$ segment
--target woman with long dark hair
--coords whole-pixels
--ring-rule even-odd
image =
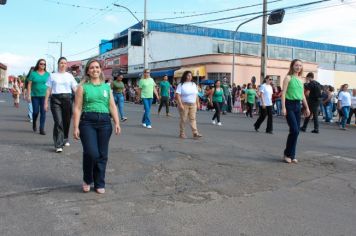
[[[33,120],[32,127],[34,132],[38,131],[37,130],[37,118],[40,112],[40,134],[45,136],[45,125],[46,113],[44,105],[45,103],[45,99],[47,88],[46,83],[50,75],[46,70],[46,61],[43,59],[39,59],[36,64],[34,70],[30,74],[28,78],[28,86],[27,90],[28,94],[27,97],[29,102],[32,102],[33,112]]]
[[[198,89],[196,84],[192,81],[193,77],[191,71],[185,71],[182,76],[181,81],[176,90],[176,98],[178,103],[178,107],[180,116],[180,138],[186,138],[185,133],[185,124],[189,117],[189,120],[193,135],[194,138],[201,138],[202,136],[198,131],[197,127],[196,120],[197,107],[200,107],[200,103],[198,95]]]
[[[301,60],[296,59],[291,62],[288,74],[287,75],[283,82],[282,105],[282,112],[285,117],[286,115],[287,122],[289,126],[289,134],[287,140],[286,147],[284,151],[284,161],[288,163],[298,163],[296,156],[296,147],[300,128],[301,110],[301,101],[304,107],[305,117],[308,117],[310,114],[309,108],[304,94],[304,88],[302,80],[303,70],[303,65]]]
[[[48,99],[51,94],[50,105],[51,103],[51,111],[54,119],[53,136],[54,145],[57,153],[63,152],[63,146],[70,146],[68,139],[69,130],[72,113],[72,93],[75,92],[77,85],[76,81],[72,74],[67,72],[67,60],[64,56],[58,59],[58,72],[52,74],[46,84],[48,88],[47,91],[45,101],[45,110],[48,111]]]
[[[120,126],[117,109],[111,89],[109,84],[106,84],[99,61],[95,60],[91,60],[86,64],[84,78],[78,87],[76,92],[75,101],[73,123],[74,128],[73,133],[75,139],[81,140],[83,148],[83,181],[82,188],[83,192],[89,192],[92,184],[94,181],[94,187],[97,193],[101,194],[105,193],[105,176],[108,157],[109,141],[113,130],[111,121],[110,114],[115,124],[114,129],[116,135],[120,133]]]
[[[223,88],[222,90],[221,86],[221,82],[220,80],[216,80],[214,84],[214,87],[212,92],[210,95],[211,106],[213,106],[215,110],[215,112],[212,119],[212,124],[220,126],[222,125],[220,118],[220,117],[224,103],[225,100]],[[216,119],[217,121],[214,120]]]

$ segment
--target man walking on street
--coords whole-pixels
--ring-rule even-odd
[[[308,104],[310,111],[311,111],[309,116],[305,117],[303,126],[300,129],[301,131],[306,132],[309,121],[313,116],[314,124],[314,130],[310,131],[313,133],[319,133],[319,127],[318,116],[319,112],[318,110],[320,105],[321,91],[322,85],[321,87],[320,83],[314,80],[314,74],[311,72],[307,74],[306,78],[309,82],[305,84],[305,87]]]
[[[225,76],[223,79],[223,82],[221,86],[223,90],[224,94],[224,95],[226,102],[223,106],[223,109],[222,109],[224,116],[226,113],[227,112],[231,112],[232,109],[231,104],[231,96],[230,87],[228,83],[227,84],[227,79]]]
[[[153,98],[153,94],[155,94],[158,100],[159,96],[156,89],[156,85],[153,79],[151,78],[149,69],[145,69],[143,77],[140,80],[138,86],[139,84],[138,94],[141,99],[144,106],[144,112],[145,110],[142,120],[142,126],[149,129],[152,129],[151,122],[151,111],[150,113]]]
[[[159,85],[160,89],[160,97],[161,95],[160,104],[158,110],[158,115],[159,115],[163,105],[165,105],[166,109],[166,115],[169,116],[170,116],[169,111],[170,91],[170,86],[171,86],[169,82],[168,81],[168,77],[166,74],[163,79],[163,81],[161,81]]]
[[[266,76],[263,83],[260,88],[261,106],[261,110],[260,115],[258,119],[254,125],[255,130],[258,132],[258,130],[263,122],[267,115],[267,122],[266,133],[271,134],[273,134],[273,120],[272,109],[273,105],[272,102],[272,98],[273,90],[271,84],[272,83],[272,79],[268,76]]]

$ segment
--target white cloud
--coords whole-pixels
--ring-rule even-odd
[[[0,62],[8,66],[7,74],[10,75],[19,75],[23,73],[27,73],[31,66],[32,66],[36,63],[36,59],[29,56],[22,55],[7,52],[3,53],[0,53]]]
[[[106,15],[104,19],[106,20],[104,21],[106,21],[113,24],[119,24],[119,19],[114,15]]]
[[[305,13],[288,15],[288,12],[286,12],[285,20],[282,24],[271,27],[269,27],[269,34],[284,37],[294,38],[319,42],[338,44],[356,47],[356,35],[354,31],[354,26],[356,22],[355,10],[354,5],[345,5],[343,6],[333,7]]]

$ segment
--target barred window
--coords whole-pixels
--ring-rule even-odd
[[[243,43],[242,44],[241,53],[243,54],[259,56],[261,53],[261,46],[259,44]]]
[[[292,59],[293,55],[293,51],[292,48],[283,47],[273,46],[268,46],[268,57],[278,59],[288,59],[288,60]]]
[[[223,80],[224,77],[226,77],[228,82],[230,82],[231,74],[232,73],[208,73],[208,77],[207,79],[216,81],[217,80]]]
[[[295,49],[295,57],[296,59],[300,59],[304,61],[313,62],[317,61],[316,60],[316,58],[315,51],[313,50],[299,49]]]
[[[317,63],[318,62],[332,64],[336,62],[336,53],[327,52],[317,51],[316,54]]]
[[[355,55],[345,54],[337,54],[337,62],[338,64],[342,64],[355,65],[356,61],[355,60]]]
[[[276,75],[269,75],[269,76],[272,80],[272,82],[275,87],[280,86],[281,86],[281,77]]]

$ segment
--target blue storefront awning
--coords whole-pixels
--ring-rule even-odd
[[[169,76],[174,76],[174,72],[175,70],[173,69],[169,69],[171,70],[163,70],[155,71],[151,71],[150,75],[152,76],[150,77],[162,77],[166,75]]]

